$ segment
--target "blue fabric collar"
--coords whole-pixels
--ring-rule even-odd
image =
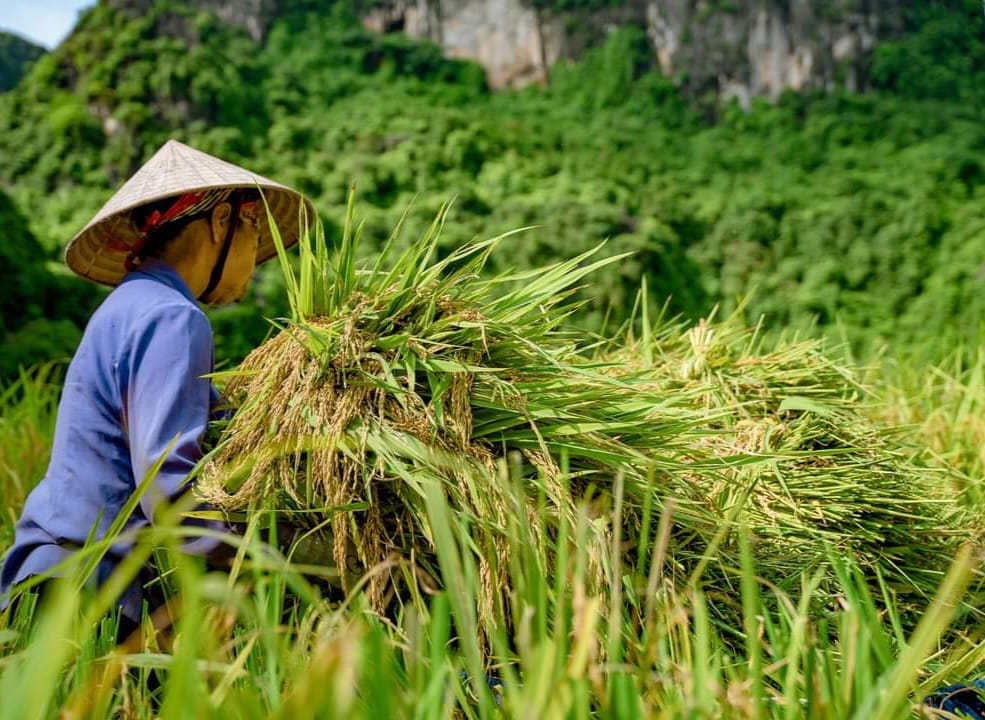
[[[150,277],[178,291],[192,303],[197,303],[197,299],[192,293],[184,279],[172,266],[162,260],[155,258],[148,258],[141,263],[139,267],[124,278],[121,284],[142,275]]]

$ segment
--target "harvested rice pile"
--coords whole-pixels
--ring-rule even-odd
[[[803,574],[826,564],[831,555],[849,556],[870,571],[878,594],[880,577],[899,598],[901,607],[923,608],[939,584],[959,544],[970,536],[975,523],[956,502],[945,474],[914,465],[892,429],[876,425],[862,412],[867,393],[849,369],[840,366],[823,352],[820,341],[798,340],[764,343],[756,331],[745,328],[735,317],[716,323],[702,321],[694,325],[665,323],[625,342],[606,358],[634,373],[652,393],[683,397],[695,413],[708,415],[702,431],[692,438],[698,452],[722,459],[763,459],[712,475],[689,472],[671,474],[664,492],[704,508],[709,516],[726,517],[732,509],[734,526],[748,529],[753,538],[758,572],[795,596]],[[723,567],[738,567],[739,551],[734,533],[716,551]],[[700,544],[679,543],[677,557],[685,570],[696,562],[695,550],[702,552]]]
[[[798,582],[798,573],[824,562],[826,548],[856,553],[905,593],[930,592],[958,542],[960,519],[937,501],[935,479],[912,469],[879,432],[853,412],[849,379],[810,345],[793,345],[765,355],[743,348],[744,334],[717,334],[706,324],[689,331],[669,325],[601,361],[589,359],[589,338],[563,329],[575,287],[595,269],[620,257],[591,262],[590,253],[556,265],[508,277],[484,278],[484,262],[506,238],[472,244],[433,262],[442,216],[423,240],[394,259],[386,249],[373,266],[358,271],[351,210],[340,249],[330,255],[320,234],[302,241],[297,276],[282,257],[294,316],[275,337],[253,352],[231,378],[225,393],[238,408],[198,485],[204,500],[227,511],[274,509],[299,526],[330,529],[334,565],[361,571],[377,567],[367,585],[370,603],[382,612],[411,577],[441,585],[423,489],[430,483],[439,485],[453,511],[468,517],[479,573],[479,627],[489,632],[508,591],[509,544],[505,535],[512,514],[525,513],[548,555],[559,518],[574,520],[577,503],[589,492],[603,503],[618,476],[625,480],[624,539],[638,532],[642,508],[675,496],[673,572],[685,578],[718,536],[718,566],[736,566],[734,532],[719,533],[726,519],[748,526],[757,539],[757,564],[763,575],[774,582]],[[590,530],[589,577],[601,589],[611,530],[601,514]],[[728,572],[710,569],[705,578],[729,587]],[[627,564],[648,563],[631,547],[625,551]],[[547,529],[538,518],[538,496],[546,503]],[[526,507],[517,507],[515,486],[521,487]]]
[[[587,256],[510,278],[480,279],[480,270],[500,239],[469,245],[439,262],[429,263],[438,239],[438,223],[427,237],[384,269],[386,251],[375,268],[357,272],[354,267],[355,238],[347,236],[335,257],[302,242],[299,280],[289,279],[296,316],[280,333],[249,356],[229,382],[225,394],[239,408],[197,484],[204,500],[227,511],[275,507],[301,526],[329,525],[336,567],[352,566],[350,547],[354,548],[360,570],[395,561],[389,572],[375,574],[368,587],[370,601],[380,610],[389,603],[388,593],[413,564],[411,575],[439,580],[423,492],[426,483],[440,483],[452,509],[469,516],[480,575],[480,622],[492,624],[498,593],[506,587],[508,514],[526,511],[535,529],[536,497],[542,488],[554,519],[565,513],[573,523],[576,500],[591,483],[606,489],[620,472],[642,492],[648,458],[631,446],[672,445],[686,419],[638,391],[632,383],[600,372],[579,354],[578,339],[558,327],[572,308],[565,304],[571,287],[608,259],[584,266]],[[601,587],[606,534],[600,522],[589,550],[596,586]],[[518,509],[500,461],[506,459],[531,502]],[[569,472],[562,483],[561,457]]]

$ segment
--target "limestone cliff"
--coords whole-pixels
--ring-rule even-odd
[[[722,98],[736,97],[746,105],[754,95],[775,98],[786,89],[799,90],[842,82],[850,88],[864,88],[870,52],[878,40],[899,32],[901,0],[628,0],[600,10],[559,12],[535,8],[525,0],[379,0],[363,7],[364,24],[378,31],[401,30],[414,38],[426,38],[443,46],[450,56],[476,60],[487,69],[490,83],[495,88],[513,87],[545,79],[550,66],[559,60],[572,59],[615,27],[629,23],[645,28],[663,72],[680,80],[691,94],[715,93]]]
[[[576,58],[588,47],[599,43],[612,28],[631,24],[645,29],[661,68],[694,96],[736,97],[744,106],[755,96],[775,98],[786,89],[799,90],[841,83],[851,89],[865,88],[871,51],[877,41],[900,32],[902,5],[920,0],[351,0],[368,28],[381,32],[401,31],[414,38],[427,39],[442,46],[450,57],[474,60],[484,66],[493,88],[515,87],[546,80],[551,65]],[[224,22],[244,28],[256,41],[262,41],[271,22],[290,6],[325,7],[331,0],[185,0],[188,5],[213,12]],[[144,12],[158,0],[105,0],[109,5],[132,12]],[[577,7],[590,9],[561,10],[557,7]]]
[[[190,7],[207,11],[212,13],[226,24],[244,29],[257,43],[262,41],[270,25],[282,8],[283,0],[190,0],[184,4]],[[156,0],[106,0],[107,5],[133,15],[146,14],[155,4]],[[182,35],[182,27],[168,28],[173,34]]]

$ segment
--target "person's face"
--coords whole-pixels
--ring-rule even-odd
[[[260,235],[259,226],[260,219],[258,203],[244,203],[239,210],[239,217],[221,278],[216,288],[205,300],[212,305],[225,305],[242,299],[246,295],[255,266]],[[225,238],[232,209],[231,205],[224,203],[217,207],[213,215],[213,241],[216,245],[214,257],[217,261]]]

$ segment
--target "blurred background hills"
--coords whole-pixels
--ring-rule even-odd
[[[608,238],[605,252],[636,251],[632,259],[598,276],[582,291],[587,306],[577,321],[596,330],[625,320],[645,276],[653,304],[690,317],[737,307],[775,331],[794,329],[846,339],[861,356],[879,350],[929,359],[978,344],[985,310],[985,23],[978,0],[445,0],[317,2],[313,0],[102,0],[83,11],[69,36],[50,52],[10,33],[0,33],[0,302],[0,375],[50,357],[69,356],[99,292],[69,277],[59,263],[61,248],[130,173],[170,136],[246,165],[309,193],[332,232],[352,181],[357,185],[371,248],[382,241],[412,202],[403,241],[413,242],[444,200],[456,198],[443,247],[529,225],[539,226],[515,239],[509,262],[521,268],[576,253]],[[282,313],[278,278],[268,273],[246,304],[215,313],[219,357],[235,361],[267,332],[256,316]]]

